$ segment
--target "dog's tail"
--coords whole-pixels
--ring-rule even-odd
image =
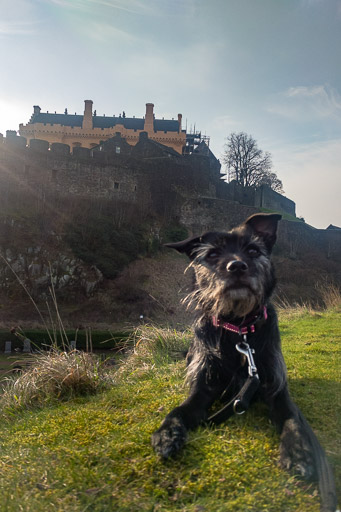
[[[321,512],[337,512],[337,500],[334,477],[333,472],[323,449],[309,424],[299,409],[298,411],[299,419],[311,445],[316,469],[316,475],[320,492],[321,504]]]

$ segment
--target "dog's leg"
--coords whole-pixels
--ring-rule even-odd
[[[222,390],[215,387],[211,387],[207,385],[198,384],[198,380],[192,387],[190,395],[182,404],[171,411],[166,417],[160,428],[152,434],[152,445],[157,453],[164,458],[174,455],[182,448],[187,438],[187,434],[188,430],[194,429],[201,423],[206,420],[208,410],[216,398],[220,396]]]
[[[287,387],[285,387],[271,400],[270,407],[270,412],[271,418],[279,430],[281,438],[280,453],[280,463],[283,468],[288,469],[292,469],[297,473],[307,479],[314,477],[315,473],[314,463],[311,446],[306,431],[305,427],[300,418],[299,410],[290,397]]]
[[[332,470],[328,462],[324,451],[310,426],[299,409],[290,398],[287,386],[271,400],[271,416],[274,422],[278,427],[281,435],[280,454],[280,463],[282,467],[288,470],[292,469],[306,479],[318,480],[321,498],[321,511],[328,512],[335,512],[337,503],[334,478]]]

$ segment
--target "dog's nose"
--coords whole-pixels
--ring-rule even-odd
[[[248,265],[244,262],[240,260],[233,260],[229,262],[226,267],[228,272],[242,273],[247,271],[248,269]]]

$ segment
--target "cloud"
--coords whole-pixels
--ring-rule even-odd
[[[83,28],[83,32],[89,37],[99,42],[103,43],[107,43],[110,41],[116,41],[119,43],[123,43],[127,44],[139,41],[137,37],[133,34],[122,30],[117,28],[111,24],[102,22],[94,22],[96,21],[90,23],[90,24]]]
[[[35,10],[31,2],[26,0],[2,0],[1,3],[0,37],[5,37],[23,35],[31,35],[36,33],[37,26],[40,22],[34,14]]]
[[[24,35],[33,35],[36,31],[36,26],[37,22],[15,21],[17,22],[7,21],[0,21],[0,36]]]
[[[119,10],[135,14],[141,14],[145,13],[152,14],[153,12],[152,6],[148,3],[142,1],[136,0],[129,0],[129,3],[125,0],[45,0],[47,3],[54,4],[63,8],[67,8],[75,10],[88,10],[94,8],[99,8],[104,7],[116,10]]]
[[[273,97],[270,103],[266,108],[269,113],[283,117],[293,121],[303,122],[319,120],[335,120],[341,123],[341,97],[337,90],[326,84],[327,85],[305,86],[299,86],[291,87]]]

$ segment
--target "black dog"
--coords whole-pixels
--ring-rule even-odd
[[[183,403],[168,414],[161,426],[152,436],[152,444],[157,453],[166,458],[177,453],[186,441],[187,431],[206,421],[218,423],[230,416],[233,412],[242,413],[247,407],[253,396],[258,396],[268,404],[272,420],[277,426],[281,434],[280,461],[283,468],[295,470],[306,479],[318,479],[322,504],[320,509],[326,512],[336,512],[336,495],[333,475],[324,452],[307,421],[289,396],[285,365],[281,351],[279,330],[275,311],[269,300],[275,285],[275,279],[270,257],[271,251],[276,239],[277,224],[282,216],[275,214],[256,214],[228,233],[212,232],[180,242],[166,245],[188,255],[195,274],[195,285],[189,299],[199,314],[195,324],[195,336],[187,356],[190,395]],[[214,401],[227,395],[240,391],[222,410],[210,417],[208,412]]]

